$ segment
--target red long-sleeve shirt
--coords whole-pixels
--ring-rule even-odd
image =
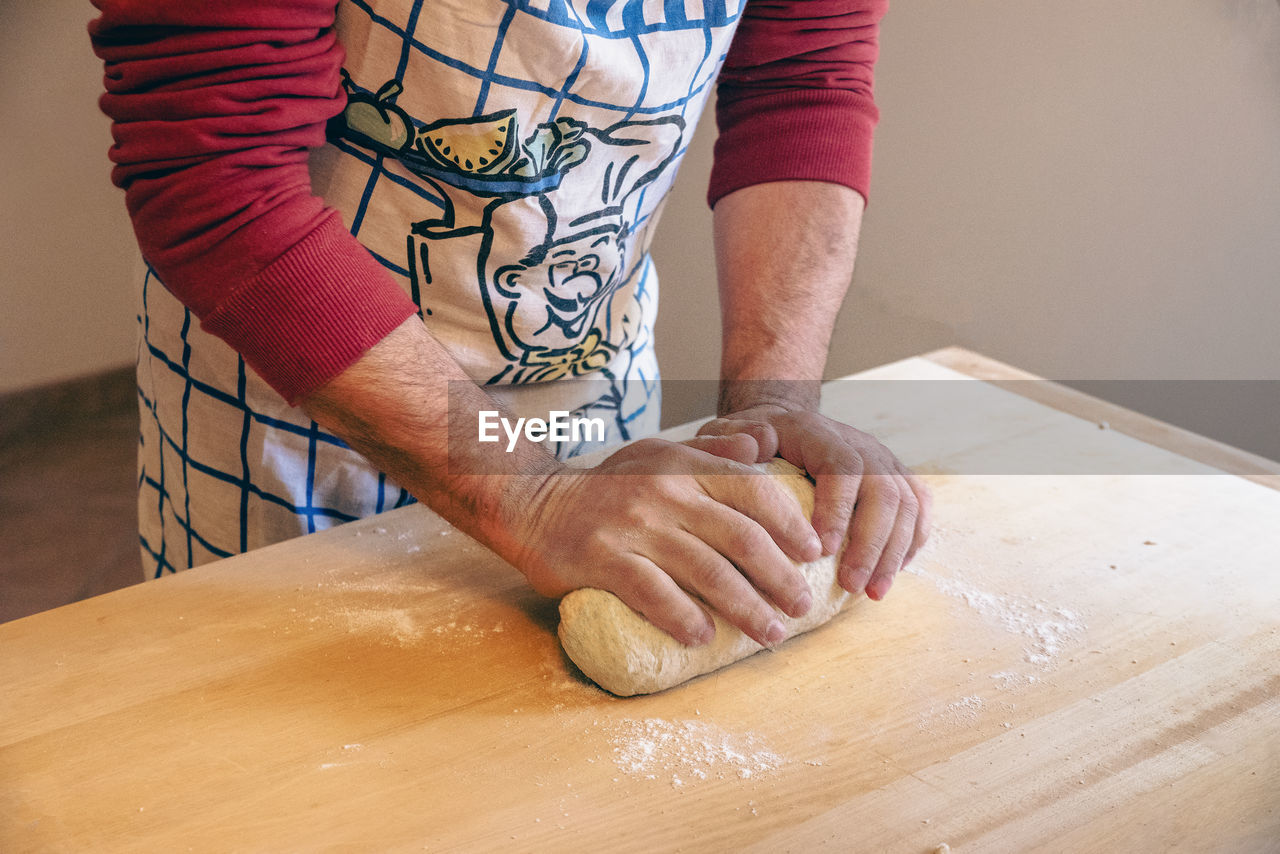
[[[336,0],[223,0],[214,4],[182,0],[93,0],[103,14],[89,26],[94,48],[105,64],[104,112],[113,120],[113,181],[122,188],[143,254],[169,290],[190,307],[206,330],[228,342],[279,393],[292,403],[341,372],[416,310],[408,296],[345,228],[338,213],[310,192],[307,153],[324,142],[325,123],[346,105],[338,73],[344,56],[333,31]],[[720,76],[717,109],[718,137],[708,197],[710,202],[750,184],[789,179],[832,181],[868,193],[872,132],[878,116],[871,91],[879,25],[887,0],[749,0]]]

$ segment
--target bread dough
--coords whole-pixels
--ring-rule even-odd
[[[561,620],[558,632],[564,650],[585,675],[610,692],[623,697],[661,691],[759,652],[763,647],[712,611],[716,634],[709,644],[693,647],[683,645],[608,592],[587,587],[564,596],[559,607]],[[837,556],[831,555],[810,563],[797,565],[808,582],[814,603],[801,619],[779,614],[789,639],[829,621],[841,608],[849,596],[836,582]],[[807,518],[812,516],[815,488],[800,470],[779,458],[755,467],[770,474],[799,502]]]

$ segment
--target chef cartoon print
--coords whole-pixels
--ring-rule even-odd
[[[460,119],[417,120],[392,103],[401,86],[393,80],[371,94],[348,83],[349,103],[335,126],[344,140],[393,157],[436,194],[422,219],[410,223],[406,246],[412,294],[426,318],[455,311],[475,316],[478,295],[496,356],[486,378],[488,384],[521,385],[571,378],[608,379],[602,394],[579,412],[606,410],[622,426],[634,376],[627,376],[633,354],[650,346],[645,319],[645,242],[637,238],[645,194],[672,166],[681,147],[686,122],[678,115],[622,120],[600,129],[570,116],[560,116],[523,131],[516,109]]]

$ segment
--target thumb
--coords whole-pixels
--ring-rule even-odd
[[[753,439],[757,448],[757,456],[751,462],[762,462],[777,456],[780,444],[776,429],[770,424],[760,420],[726,417],[714,419],[703,425],[698,432],[699,437],[715,436],[747,435]]]
[[[726,459],[747,465],[757,462],[759,453],[759,447],[755,438],[748,433],[732,433],[723,435],[700,435],[686,440],[681,444]]]

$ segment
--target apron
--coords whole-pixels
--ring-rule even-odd
[[[545,417],[552,409],[603,422],[606,432],[590,431],[549,446],[561,459],[657,431],[660,401],[653,335],[659,288],[648,247],[663,203],[728,47],[741,7],[737,0],[349,0],[339,5],[336,25],[347,54],[342,72],[349,105],[329,126],[329,142],[310,158],[313,190],[341,212],[351,231],[413,298],[423,322],[475,381],[519,416]],[[276,395],[225,343],[203,332],[189,311],[149,272],[140,290],[139,396],[142,413],[139,458],[140,539],[145,567],[154,577],[411,503],[412,496]]]

